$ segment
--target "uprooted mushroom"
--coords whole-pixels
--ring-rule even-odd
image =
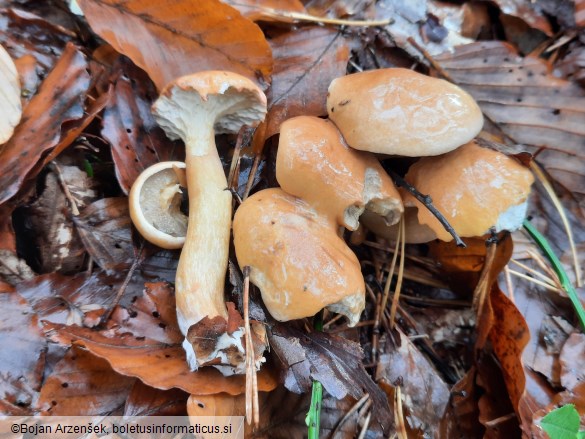
[[[226,375],[245,372],[245,350],[243,321],[233,304],[226,305],[224,299],[224,281],[227,267],[231,226],[232,198],[215,144],[215,134],[238,132],[243,125],[254,126],[263,120],[266,113],[266,96],[253,82],[235,73],[220,71],[206,71],[179,78],[165,87],[153,108],[154,117],[170,139],[183,139],[186,147],[185,171],[189,196],[189,214],[185,239],[176,274],[176,295],[178,325],[186,337],[183,344],[190,367],[194,370],[201,366],[212,365]],[[264,341],[264,326],[251,322],[256,341],[254,358],[257,366],[263,361]]]

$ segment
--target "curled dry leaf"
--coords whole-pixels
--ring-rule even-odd
[[[120,56],[112,69],[119,75],[115,80],[112,97],[104,111],[102,134],[110,143],[116,171],[116,176],[124,192],[128,194],[133,183],[140,173],[150,166],[158,162],[184,159],[184,149],[179,146],[179,142],[173,142],[168,139],[161,128],[156,124],[150,109],[157,94],[155,87],[143,71],[139,69],[126,58]]]
[[[196,372],[190,372],[181,344],[183,340],[176,321],[174,294],[170,285],[162,283],[147,284],[144,296],[133,301],[133,305],[125,309],[117,307],[112,315],[108,330],[94,331],[76,326],[69,326],[45,322],[45,331],[50,339],[64,345],[73,344],[83,346],[95,355],[106,359],[117,372],[127,376],[138,377],[146,384],[157,389],[167,390],[176,387],[191,394],[202,395],[224,392],[232,395],[243,393],[245,389],[245,377],[239,375],[225,377],[215,368],[202,368]],[[276,385],[276,379],[268,367],[264,367],[258,374],[258,388],[262,391],[271,391]]]
[[[501,128],[506,135],[521,145],[521,149],[531,152],[556,181],[575,194],[583,205],[585,193],[585,173],[582,164],[585,159],[583,144],[585,136],[585,91],[576,85],[551,74],[545,60],[532,56],[522,58],[512,46],[502,41],[479,42],[456,48],[452,53],[445,53],[435,58],[457,84],[461,86],[475,98],[484,113]]]
[[[11,137],[15,127],[20,120],[22,112],[20,97],[21,92],[17,69],[12,59],[1,44],[0,46],[0,92],[3,97],[2,106],[0,106],[0,145],[4,143]]]
[[[121,53],[127,56],[138,66],[147,72],[159,90],[177,77],[205,70],[226,70],[238,73],[256,82],[265,88],[269,85],[272,68],[272,59],[269,47],[259,27],[251,21],[245,18],[235,9],[217,0],[191,0],[148,2],[137,0],[124,1],[116,0],[80,0],[79,5],[93,30]]]
[[[29,408],[40,388],[45,361],[45,355],[47,347],[46,342],[38,326],[38,318],[26,300],[4,284],[0,290],[0,307],[2,311],[2,323],[0,327],[0,377],[0,399],[9,407],[20,407]]]
[[[82,53],[73,45],[68,45],[59,61],[44,81],[39,91],[25,109],[21,122],[16,129],[11,139],[4,145],[0,155],[0,204],[17,193],[25,179],[35,177],[29,173],[41,158],[44,153],[56,146],[59,141],[61,133],[61,126],[64,122],[83,117],[83,101],[90,83],[86,60]]]
[[[83,210],[79,216],[74,218],[77,230],[87,250],[97,264],[107,272],[111,272],[120,264],[131,264],[133,259],[133,250],[131,234],[131,224],[127,199],[123,197],[101,199],[91,204]]]
[[[294,116],[305,115],[322,116],[327,114],[326,105],[327,90],[331,81],[337,77],[344,75],[349,57],[349,47],[339,31],[321,27],[309,27],[295,30],[278,37],[271,41],[274,59],[274,67],[273,82],[269,97],[271,103],[266,120],[266,131],[263,136],[263,141],[279,132],[280,124],[285,120]]]
[[[67,353],[56,365],[51,374],[46,379],[41,389],[37,405],[42,414],[56,416],[86,416],[109,415],[123,406],[136,379],[115,373],[106,360],[99,358],[81,348],[73,346]]]

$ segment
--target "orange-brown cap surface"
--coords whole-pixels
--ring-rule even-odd
[[[415,157],[437,155],[448,152],[468,142],[479,133],[483,125],[483,117],[480,109],[472,97],[460,88],[444,80],[429,77],[407,69],[397,68],[390,68],[357,73],[334,79],[330,85],[327,103],[329,117],[339,128],[348,144],[354,148],[371,152]]]
[[[392,181],[374,156],[368,153],[356,151],[348,147],[334,124],[326,120],[309,116],[300,116],[285,121],[281,126],[276,168],[276,176],[280,185],[285,192],[303,199],[324,215],[334,218],[337,223],[351,230],[358,229],[359,217],[365,209],[375,212],[385,218],[387,222],[392,224],[398,221],[403,210],[401,198]]]
[[[498,230],[513,230],[521,226],[526,212],[526,202],[534,178],[529,170],[512,158],[496,151],[481,147],[472,141],[456,150],[438,157],[425,157],[410,167],[405,179],[422,193],[431,196],[433,204],[445,217],[461,237],[483,236],[493,225]],[[432,228],[440,240],[449,241],[453,238],[420,202],[409,194],[404,196],[405,206],[417,206],[419,222]]]
[[[352,325],[356,324],[365,305],[365,285],[357,258],[338,235],[328,219],[321,216],[305,202],[277,188],[260,191],[246,200],[237,210],[233,224],[235,250],[240,267],[250,266],[250,280],[261,290],[263,300],[270,314],[280,322],[312,316],[324,307],[347,316]]]
[[[429,226],[418,223],[417,210],[415,207],[405,207],[403,219],[405,223],[405,243],[410,244],[416,244],[425,243],[437,239],[435,232]],[[391,241],[397,240],[399,229],[399,224],[390,225],[386,223],[382,217],[373,213],[367,211],[361,216],[360,221],[365,227],[376,235]]]

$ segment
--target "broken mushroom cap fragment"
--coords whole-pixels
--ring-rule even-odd
[[[188,217],[180,211],[182,196],[179,173],[185,173],[185,163],[176,161],[171,162],[161,162],[149,167],[141,173],[132,186],[129,196],[129,206],[131,219],[141,235],[150,242],[162,248],[169,249],[179,249],[183,246],[187,229]]]
[[[429,226],[418,223],[417,210],[415,207],[405,207],[404,212],[403,219],[405,226],[405,244],[417,244],[426,243],[438,239],[435,233]],[[367,211],[360,217],[360,222],[369,230],[376,235],[391,241],[397,241],[399,230],[399,224],[390,225],[384,221],[384,218]]]
[[[352,326],[356,324],[365,305],[365,287],[358,259],[336,232],[336,228],[329,219],[318,213],[305,201],[286,193],[278,188],[262,190],[249,198],[237,209],[234,220],[234,243],[239,266],[250,266],[250,279],[261,291],[263,301],[271,315],[280,322],[312,316],[326,306],[331,311],[346,315]]]
[[[281,187],[285,192],[303,199],[320,212],[350,230],[356,230],[359,224],[359,217],[366,209],[384,217],[388,223],[393,224],[399,220],[403,209],[400,196],[392,181],[375,157],[371,154],[353,150],[348,147],[335,125],[329,121],[312,116],[301,116],[289,119],[281,125],[276,167],[276,177]]]
[[[171,139],[181,138],[185,142],[186,152],[186,173],[189,196],[189,214],[187,232],[176,274],[176,295],[178,324],[183,334],[190,336],[183,343],[191,369],[196,370],[199,366],[212,365],[226,375],[245,372],[245,344],[243,340],[243,330],[235,330],[225,323],[230,320],[224,299],[224,282],[227,266],[231,226],[232,196],[227,187],[226,177],[215,144],[215,134],[238,132],[244,125],[255,126],[263,120],[266,113],[266,98],[262,91],[250,80],[238,74],[222,71],[204,71],[179,78],[166,86],[153,106],[153,116]],[[255,358],[257,366],[263,358]]]
[[[415,157],[439,155],[450,151],[468,142],[480,132],[483,125],[483,117],[480,109],[472,97],[459,87],[444,80],[433,78],[404,68],[388,68],[357,73],[337,78],[331,82],[327,100],[327,106],[329,117],[338,127],[349,146],[356,149],[378,153]]]
[[[481,147],[475,142],[470,142],[456,150],[438,157],[424,157],[411,166],[405,177],[406,181],[415,187],[423,194],[431,196],[433,204],[444,216],[460,237],[473,237],[485,235],[494,226],[497,232],[503,230],[516,230],[521,226],[526,214],[528,197],[534,178],[530,171],[514,159],[496,151]],[[409,194],[404,194],[404,205],[418,207],[418,219],[421,224],[428,225],[442,241],[449,241],[453,238],[440,224],[436,218],[417,200]]]

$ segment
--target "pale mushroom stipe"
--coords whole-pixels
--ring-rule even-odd
[[[189,197],[189,214],[187,231],[176,274],[176,295],[178,324],[186,338],[183,344],[192,371],[203,365],[211,365],[217,368],[225,375],[245,372],[244,327],[239,327],[233,331],[228,323],[238,313],[228,313],[224,299],[224,281],[227,268],[231,225],[232,197],[227,188],[226,177],[215,144],[215,134],[237,132],[243,125],[255,126],[264,119],[266,112],[266,96],[251,80],[232,72],[216,71],[205,71],[179,78],[166,86],[153,106],[153,115],[170,139],[183,139],[186,149],[186,172]],[[264,360],[261,354],[255,358],[257,367]],[[261,334],[262,328],[253,328],[255,333]]]

